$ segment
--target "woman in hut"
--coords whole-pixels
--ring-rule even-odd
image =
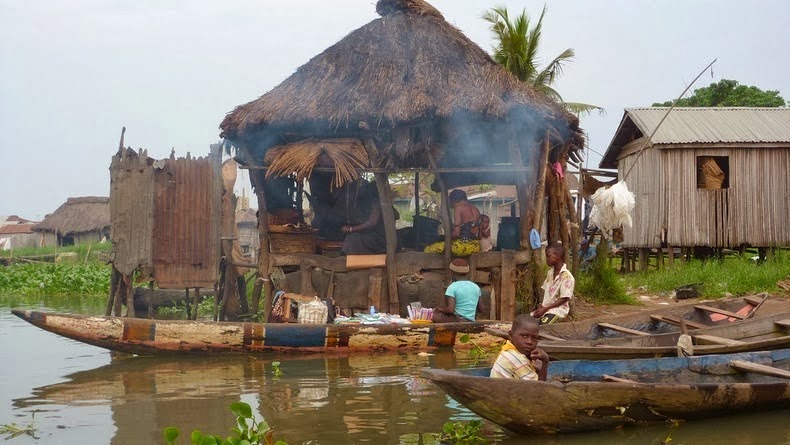
[[[356,182],[350,183],[340,189],[341,195],[338,201],[345,208],[346,222],[340,228],[341,233],[346,234],[341,251],[345,254],[377,254],[386,253],[386,237],[379,196],[375,184],[361,180]]]
[[[481,220],[481,215],[479,210],[469,202],[466,194],[463,190],[455,189],[449,195],[449,204],[453,209],[453,222],[451,232],[452,243],[451,248],[454,256],[462,257],[467,256],[480,251],[479,232],[479,228]],[[432,253],[444,253],[444,240],[430,245],[425,248],[425,252]]]

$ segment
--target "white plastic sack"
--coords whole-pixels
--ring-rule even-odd
[[[298,308],[297,322],[301,324],[323,324],[327,323],[328,315],[328,306],[316,296],[313,301],[299,303]]]
[[[600,229],[605,235],[612,229],[621,226],[632,227],[632,221],[631,214],[635,205],[635,195],[629,191],[627,185],[624,181],[620,181],[608,188],[599,188],[590,198],[593,204],[592,210],[590,214],[590,223]]]

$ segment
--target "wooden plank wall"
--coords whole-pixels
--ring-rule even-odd
[[[110,170],[111,187],[110,192],[111,236],[114,248],[113,264],[117,270],[125,275],[130,275],[139,267],[151,270],[152,263],[153,189],[153,168],[147,164],[148,157],[145,150],[141,150],[139,154],[130,148],[126,148],[112,158]]]
[[[790,150],[781,148],[694,148],[678,149],[646,149],[626,181],[630,189],[637,196],[632,228],[624,228],[625,247],[657,247],[662,229],[666,227],[668,245],[675,246],[736,247],[743,244],[758,246],[790,245],[790,230],[786,229],[790,217],[790,180],[787,175],[790,170]],[[697,160],[698,156],[727,156],[729,160],[729,188],[718,190],[697,189]],[[633,153],[617,161],[620,177],[630,168],[637,156]]]
[[[649,147],[644,150],[638,160],[635,153],[622,159],[618,160],[618,176],[622,178],[630,170],[626,183],[629,189],[635,196],[635,204],[632,227],[623,227],[624,240],[623,247],[659,247],[661,234],[664,226],[664,207],[661,200],[661,173],[658,168],[659,157],[660,153],[655,148]],[[637,140],[624,147],[624,152],[629,145],[639,144],[641,146],[641,140]],[[637,164],[631,169],[635,160]]]
[[[160,288],[212,287],[217,280],[220,256],[220,202],[221,198],[220,167],[220,152],[212,147],[212,154],[205,158],[182,158],[166,160],[163,168],[156,170],[154,176],[155,182],[153,248],[154,278]]]

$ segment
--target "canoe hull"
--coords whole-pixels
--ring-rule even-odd
[[[428,324],[424,325],[322,325],[225,322],[145,319],[117,317],[97,317],[18,310],[12,310],[14,314],[40,328],[78,341],[115,351],[144,355],[167,354],[181,354],[294,352],[301,353],[412,350],[428,350],[443,347],[471,347],[460,341],[463,334],[468,334],[471,340],[484,347],[502,340],[484,332],[485,328],[494,326],[502,328],[507,324],[493,322]]]
[[[651,424],[713,417],[749,411],[790,408],[790,380],[737,374],[725,365],[730,360],[755,358],[786,370],[790,365],[790,350],[780,350],[774,360],[770,352],[687,358],[678,358],[643,360],[649,369],[660,370],[657,374],[667,376],[669,381],[664,383],[628,383],[589,381],[573,381],[569,383],[514,380],[465,375],[457,372],[438,370],[424,370],[422,375],[431,380],[451,396],[477,414],[513,432],[524,434],[555,434],[617,428],[628,425]],[[634,363],[568,361],[550,364],[550,378],[562,380],[570,378],[561,371],[590,367],[591,374],[600,373],[603,368],[616,375],[618,369],[631,370],[627,375],[640,374]],[[708,368],[722,374],[697,380],[687,375],[690,369],[697,369],[692,374],[707,373]],[[712,359],[708,365],[700,359]],[[559,367],[556,375],[551,367]]]

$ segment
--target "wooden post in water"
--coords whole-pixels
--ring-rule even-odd
[[[271,312],[272,298],[272,287],[270,277],[270,247],[268,217],[267,219],[268,211],[265,197],[264,184],[264,174],[262,170],[258,170],[254,172],[250,171],[250,179],[253,187],[254,187],[258,205],[259,256],[258,257],[258,272],[263,282],[264,312],[264,321],[268,319]]]
[[[440,218],[445,236],[444,262],[445,268],[445,274],[446,282],[450,283],[452,279],[452,274],[449,268],[450,263],[452,260],[452,254],[451,250],[452,242],[451,238],[452,228],[452,218],[450,214],[448,190],[441,176],[436,172],[435,177],[440,189],[442,198],[440,204]],[[426,150],[430,165],[433,170],[438,169],[437,164],[431,152]]]

